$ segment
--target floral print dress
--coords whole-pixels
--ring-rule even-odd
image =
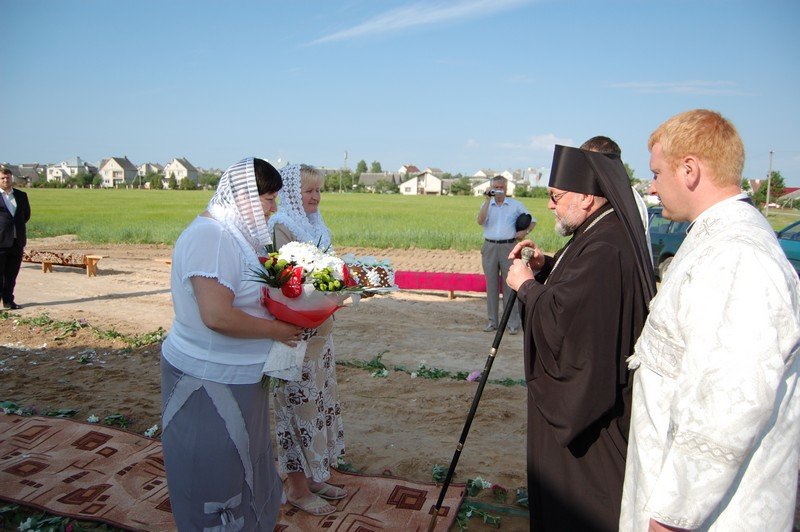
[[[339,456],[345,453],[343,424],[337,386],[332,331],[334,318],[329,318],[309,337],[300,381],[273,380],[273,392],[275,412],[275,425],[279,468],[282,474],[303,471],[307,477],[318,483],[327,481],[330,477],[329,467],[337,465]],[[278,246],[295,238],[281,225],[276,225],[276,240]]]

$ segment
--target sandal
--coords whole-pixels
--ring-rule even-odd
[[[289,504],[311,515],[318,516],[328,515],[335,512],[336,508],[328,503],[320,497],[315,495],[312,499],[308,500],[305,504],[298,501],[293,501],[287,498]]]
[[[311,492],[318,496],[328,500],[340,500],[347,497],[348,493],[345,489],[326,483],[322,483],[322,487],[316,490],[312,485],[309,488]]]

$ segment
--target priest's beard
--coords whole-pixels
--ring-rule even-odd
[[[571,236],[583,222],[580,211],[577,210],[574,205],[570,205],[566,213],[562,216],[556,215],[555,230],[560,236]]]

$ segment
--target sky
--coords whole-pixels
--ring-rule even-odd
[[[695,108],[715,109],[733,122],[746,143],[745,178],[765,178],[770,168],[780,171],[787,186],[800,186],[800,3],[796,0],[469,0],[430,1],[320,0],[299,1],[181,0],[0,0],[3,39],[0,45],[0,162],[53,164],[76,156],[95,163],[110,156],[126,156],[136,165],[185,157],[197,166],[225,168],[248,156],[335,168],[379,161],[384,170],[397,171],[404,163],[470,175],[482,169],[549,168],[555,143],[576,146],[596,134],[616,139],[637,178],[650,179],[647,138],[658,125],[675,114]]]

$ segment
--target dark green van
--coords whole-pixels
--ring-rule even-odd
[[[674,222],[662,216],[662,206],[648,208],[649,218],[649,231],[655,272],[658,279],[662,279],[672,260],[672,257],[676,254],[686,235],[686,230],[689,226],[689,222]]]

